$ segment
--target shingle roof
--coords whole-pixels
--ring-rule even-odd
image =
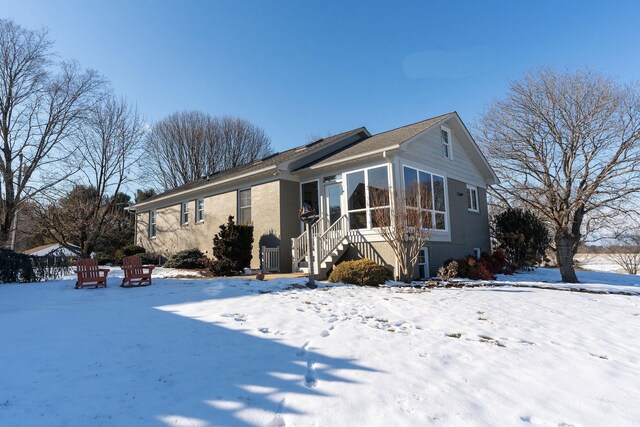
[[[314,166],[319,167],[331,163],[338,158],[342,159],[374,152],[385,148],[394,146],[406,141],[443,120],[448,116],[455,113],[447,113],[442,115],[431,118],[425,120],[373,135],[349,146],[335,152],[313,163]],[[307,167],[312,165],[310,164],[304,166]]]
[[[208,176],[208,177],[199,179],[166,191],[145,200],[140,203],[147,203],[174,194],[200,187],[205,184],[231,178],[249,173],[290,161],[304,155],[310,154],[319,150],[341,139],[366,130],[365,128],[360,127],[325,138],[278,153],[272,154],[258,161],[249,164],[241,165]]]
[[[232,179],[253,172],[257,172],[262,169],[275,166],[292,161],[307,155],[312,154],[336,142],[361,132],[369,133],[364,126],[347,131],[278,153],[273,154],[253,163],[238,166],[186,184],[164,192],[146,200],[140,203],[146,204],[155,200],[227,179]],[[295,170],[299,170],[313,165],[321,166],[338,158],[347,158],[364,154],[400,144],[441,121],[453,113],[448,113],[438,116],[360,139],[319,159],[300,166]]]

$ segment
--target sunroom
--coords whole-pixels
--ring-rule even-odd
[[[409,214],[419,214],[421,226],[429,230],[430,239],[436,241],[448,241],[450,237],[446,175],[400,159],[337,172],[333,171],[319,174],[304,180],[300,184],[300,199],[303,205],[311,207],[317,214],[318,219],[311,227],[312,240],[317,249],[314,253],[316,271],[330,268],[352,242],[378,243],[384,240],[379,232],[380,227],[389,224],[394,203],[394,197],[404,197]],[[301,236],[293,241],[293,252],[294,270],[299,270],[301,265],[306,265],[307,250],[306,231],[301,229]],[[336,250],[336,246],[341,246],[342,250]],[[393,259],[385,262],[393,264]],[[327,260],[330,254],[334,259]]]

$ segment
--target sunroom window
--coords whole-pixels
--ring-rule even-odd
[[[367,229],[376,228],[388,224],[390,215],[389,187],[388,170],[387,166],[380,166],[346,174],[347,186],[347,204],[350,229]]]
[[[445,186],[443,177],[424,171],[405,166],[403,171],[406,202],[407,209],[409,210],[408,214],[419,215],[421,226],[428,229],[447,230]]]

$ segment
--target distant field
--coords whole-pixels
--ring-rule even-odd
[[[621,273],[626,273],[612,258],[616,255],[610,254],[578,254],[576,257],[576,262],[578,266],[586,270],[597,271]]]

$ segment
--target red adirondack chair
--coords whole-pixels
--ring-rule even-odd
[[[122,267],[125,276],[120,287],[144,286],[152,285],[152,272],[155,266],[149,265],[143,265],[140,256],[128,256],[123,258],[123,263]]]
[[[78,259],[75,272],[77,275],[77,281],[75,287],[77,289],[87,287],[107,287],[107,276],[110,269],[103,269],[99,268],[97,259]]]

